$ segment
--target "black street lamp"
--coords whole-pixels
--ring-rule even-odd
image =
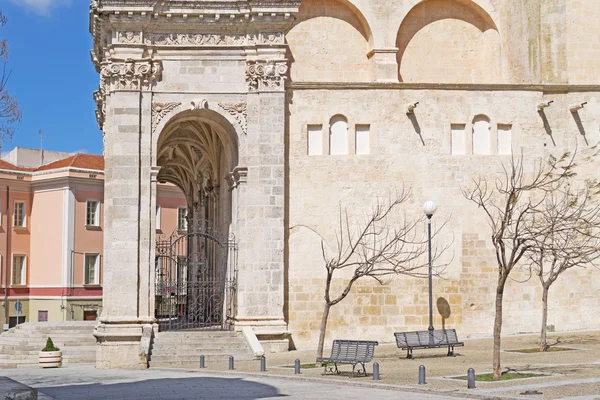
[[[429,291],[429,325],[428,329],[429,333],[429,341],[433,343],[433,333],[434,329],[433,325],[432,292],[432,257],[431,234],[431,219],[436,210],[436,206],[435,202],[431,201],[426,201],[423,206],[423,210],[428,219],[428,269]]]

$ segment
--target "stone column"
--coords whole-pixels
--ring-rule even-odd
[[[288,66],[283,53],[275,49],[266,54],[258,53],[257,58],[248,59],[246,74],[249,92],[247,110],[248,115],[247,154],[247,182],[235,188],[234,199],[237,204],[237,238],[239,243],[238,304],[236,327],[251,326],[259,338],[284,339],[287,332],[287,325],[284,319],[284,260],[283,256],[284,240],[284,166],[285,102],[284,81]],[[287,350],[287,339],[281,341],[282,350]]]
[[[153,294],[150,286],[153,269],[154,233],[152,229],[153,198],[151,179],[151,95],[149,88],[160,73],[160,64],[146,60],[135,61],[128,59],[123,61],[113,60],[102,65],[100,93],[104,96],[105,112],[107,116],[105,127],[105,202],[104,225],[104,270],[103,311],[94,335],[97,339],[96,367],[101,368],[147,368],[147,357],[154,316],[151,298]]]

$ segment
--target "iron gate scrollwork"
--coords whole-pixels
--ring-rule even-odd
[[[167,240],[159,240],[156,244],[155,277],[155,315],[161,331],[192,329],[221,330],[233,329],[232,320],[235,314],[236,300],[236,252],[237,248],[233,233],[220,237],[207,222],[199,231],[182,233],[175,232]]]

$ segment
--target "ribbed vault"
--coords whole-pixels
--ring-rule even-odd
[[[223,205],[219,205],[219,197],[228,191],[221,190],[227,175],[237,163],[237,146],[233,129],[227,120],[220,121],[221,116],[214,111],[203,110],[197,111],[185,112],[176,117],[165,126],[159,137],[157,145],[157,165],[161,167],[158,176],[159,182],[169,182],[179,187],[186,196],[188,204],[188,220],[198,222],[202,220],[210,220],[213,226],[227,222],[218,217],[223,214]]]

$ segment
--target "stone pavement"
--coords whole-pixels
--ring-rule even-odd
[[[72,365],[57,369],[24,368],[2,371],[8,376],[38,390],[42,394],[58,400],[135,399],[151,400],[156,399],[208,399],[234,399],[244,400],[286,398],[291,400],[300,399],[324,399],[363,400],[371,398],[382,400],[396,400],[403,397],[415,400],[454,400],[461,397],[442,394],[412,391],[408,392],[398,387],[378,387],[315,380],[293,379],[270,376],[259,377],[221,371],[209,373],[167,370],[99,370],[90,365]]]
[[[477,389],[467,390],[465,381],[451,378],[465,373],[470,366],[478,373],[490,372],[492,343],[491,339],[466,340],[464,349],[459,347],[457,357],[446,357],[444,349],[415,351],[415,360],[407,360],[404,352],[391,345],[381,345],[377,347],[374,360],[380,364],[381,381],[373,381],[372,377],[322,376],[322,369],[303,369],[301,376],[295,376],[292,366],[296,357],[304,363],[314,362],[315,350],[309,350],[267,355],[267,373],[259,373],[259,361],[236,361],[236,371],[227,371],[228,362],[210,362],[204,370],[153,369],[140,371],[124,370],[97,370],[91,365],[72,365],[57,369],[44,370],[37,368],[3,370],[0,374],[39,390],[40,394],[62,399],[142,398],[147,399],[257,399],[283,397],[294,399],[320,399],[327,398],[348,400],[357,399],[442,399],[471,398],[482,399],[519,398],[575,400],[600,400],[600,331],[550,334],[550,341],[560,346],[575,349],[570,351],[526,354],[505,351],[534,347],[538,337],[530,335],[505,337],[502,343],[502,367],[547,375],[538,377],[499,382],[477,382]],[[418,367],[421,363],[427,367],[427,385],[417,385]],[[528,390],[536,390],[543,394],[530,396],[521,395]],[[343,365],[342,370],[347,371],[352,368]],[[373,371],[370,364],[367,369]]]

